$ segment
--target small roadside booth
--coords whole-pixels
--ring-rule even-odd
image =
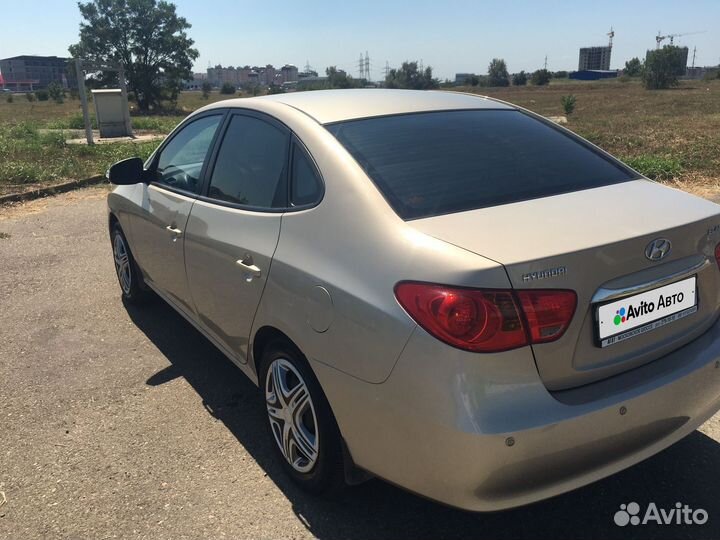
[[[132,137],[133,135],[130,122],[129,111],[121,89],[95,89],[91,91],[95,108],[97,123],[101,138],[126,137]]]

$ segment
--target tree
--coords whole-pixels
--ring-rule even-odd
[[[531,83],[538,86],[545,85],[549,83],[551,79],[551,75],[549,71],[545,69],[539,69],[534,72],[531,77]]]
[[[202,95],[204,99],[208,99],[212,89],[212,85],[208,82],[207,81],[203,82],[201,87],[202,93]]]
[[[100,62],[121,62],[124,66],[129,88],[136,94],[139,109],[143,111],[159,107],[162,98],[176,98],[183,81],[191,78],[192,64],[199,54],[186,32],[191,26],[186,19],[177,15],[175,5],[165,0],[91,0],[85,3],[79,1],[78,6],[83,20],[80,24],[80,41],[68,48],[72,56]]]
[[[678,85],[678,76],[683,74],[686,68],[681,48],[676,46],[667,45],[659,49],[648,52],[645,67],[642,72],[642,76],[646,89],[665,89]]]
[[[638,57],[634,57],[625,63],[625,68],[623,74],[632,77],[640,76],[642,71],[642,64]]]
[[[63,103],[64,91],[60,84],[55,81],[51,81],[47,87],[47,91],[50,98],[59,104]]]
[[[386,80],[386,88],[393,88],[424,89],[433,89],[439,86],[438,80],[432,77],[432,68],[428,66],[422,72],[418,68],[418,63],[414,61],[413,62],[405,61],[399,69],[393,69],[389,70]]]
[[[351,88],[357,86],[352,77],[348,76],[346,72],[342,70],[338,70],[336,66],[329,66],[326,70],[326,74],[329,88]]]
[[[573,95],[561,96],[561,103],[563,107],[565,114],[569,116],[569,115],[573,113],[575,107],[576,101],[576,97]]]
[[[229,82],[225,82],[221,87],[220,92],[220,94],[231,95],[232,95],[236,93],[236,87],[230,83]]]
[[[488,82],[489,86],[501,86],[499,87],[509,86],[509,76],[506,63],[503,59],[494,58],[490,63],[488,69]]]
[[[526,72],[522,71],[518,72],[520,73],[513,74],[512,79],[512,81],[513,85],[518,86],[524,86],[527,84],[528,78]]]
[[[557,71],[552,74],[552,77],[555,78],[568,78],[568,72],[564,70],[560,70],[562,71]]]

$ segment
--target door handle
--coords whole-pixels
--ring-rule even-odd
[[[251,256],[247,256],[243,259],[237,260],[236,263],[239,266],[247,273],[254,277],[258,278],[261,276],[261,272],[260,268],[253,264],[253,260]]]
[[[177,236],[179,236],[182,234],[182,230],[181,230],[178,228],[171,226],[173,225],[168,225],[166,228],[166,230],[173,234]]]

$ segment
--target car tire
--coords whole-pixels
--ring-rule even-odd
[[[261,363],[260,382],[268,420],[266,424],[269,432],[274,453],[291,479],[305,491],[319,496],[338,492],[345,486],[343,467],[342,438],[328,402],[306,359],[294,346],[282,341],[276,341],[265,347]]]
[[[126,238],[119,223],[115,223],[111,229],[111,242],[113,253],[113,257],[116,273],[121,290],[123,300],[132,304],[141,304],[148,300],[150,292],[144,282],[142,273],[137,265],[130,249]]]

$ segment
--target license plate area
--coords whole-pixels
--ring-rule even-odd
[[[698,308],[697,304],[696,275],[676,282],[620,299],[597,305],[595,309],[596,344],[600,347],[610,346],[669,324],[696,312]]]

